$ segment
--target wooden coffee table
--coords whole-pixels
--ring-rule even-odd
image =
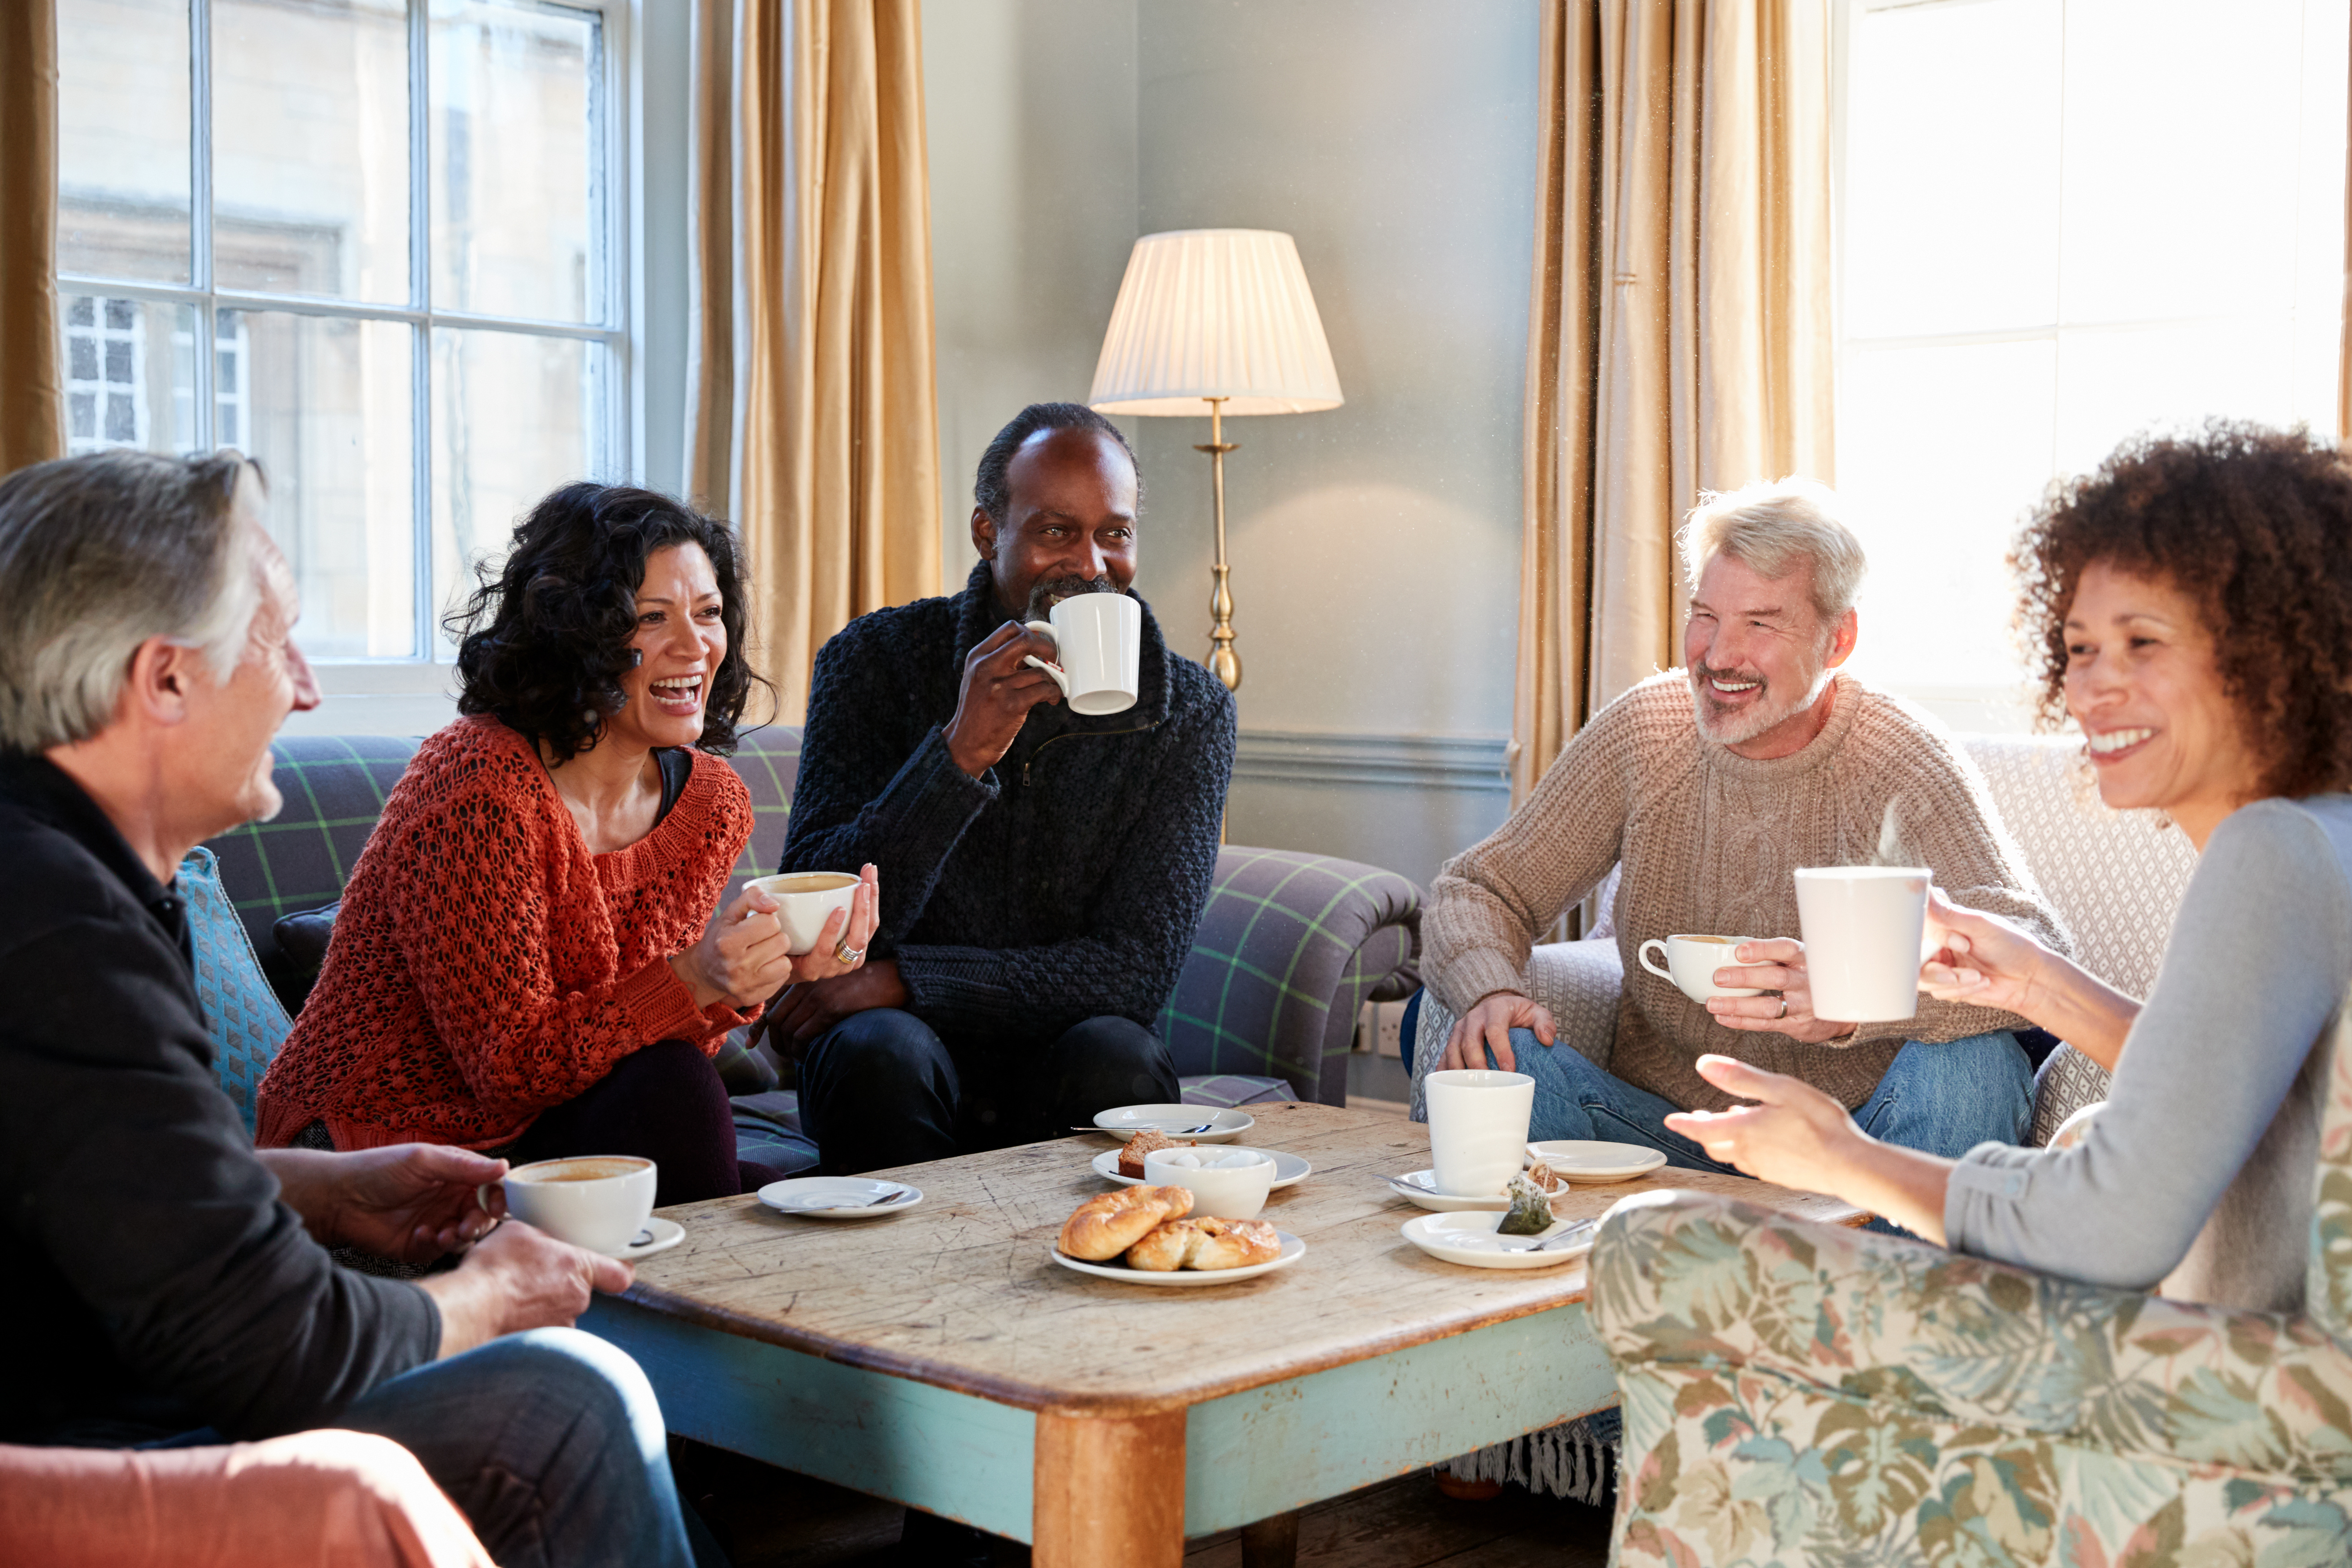
[[[889,1218],[832,1222],[777,1215],[747,1196],[666,1209],[688,1232],[679,1248],[643,1262],[626,1296],[601,1299],[582,1324],[631,1352],[650,1376],[673,1431],[1023,1541],[1044,1568],[1176,1568],[1187,1537],[1240,1527],[1614,1403],[1613,1377],[1586,1316],[1584,1264],[1521,1271],[1474,1270],[1429,1259],[1398,1234],[1417,1210],[1378,1178],[1428,1166],[1426,1128],[1389,1115],[1287,1103],[1250,1108],[1258,1124],[1241,1142],[1306,1156],[1314,1173],[1270,1199],[1265,1218],[1307,1241],[1307,1255],[1286,1270],[1203,1289],[1148,1288],[1092,1280],[1048,1259],[1061,1223],[1080,1200],[1108,1188],[1088,1164],[1110,1141],[1087,1135],[889,1172],[923,1188],[921,1206]],[[1863,1217],[1843,1202],[1728,1177],[1669,1170],[1645,1181],[1578,1187],[1557,1204],[1564,1218],[1601,1213],[1629,1194],[1669,1186],[1723,1192],[1811,1219],[1856,1224]]]

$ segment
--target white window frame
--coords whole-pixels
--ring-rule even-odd
[[[218,287],[212,275],[212,0],[189,0],[191,121],[190,283],[182,287],[60,272],[59,292],[184,305],[196,313],[196,338],[207,350],[194,355],[194,449],[215,445],[215,342],[218,310],[258,310],[411,326],[415,652],[406,657],[330,659],[314,662],[332,722],[302,728],[405,729],[448,710],[451,667],[437,622],[445,608],[433,601],[432,349],[435,328],[476,329],[601,344],[607,355],[602,426],[592,433],[600,469],[616,475],[640,473],[642,459],[632,421],[636,381],[633,268],[639,256],[635,224],[633,131],[639,112],[630,57],[636,9],[655,0],[539,0],[547,9],[593,12],[600,17],[602,123],[593,126],[605,174],[597,235],[604,248],[600,295],[592,322],[561,322],[446,310],[433,306],[429,228],[431,184],[429,0],[408,0],[410,289],[407,303],[398,306]]]

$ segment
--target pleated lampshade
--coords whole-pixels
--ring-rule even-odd
[[[1223,398],[1225,415],[1294,413],[1335,408],[1344,402],[1328,343],[1293,237],[1278,231],[1202,229],[1150,234],[1137,240],[1124,276],[1087,400],[1099,412],[1150,415],[1201,415],[1204,398]]]

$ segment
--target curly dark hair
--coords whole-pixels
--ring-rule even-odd
[[[2259,755],[2263,794],[2296,798],[2352,784],[2352,468],[2335,446],[2301,431],[2284,432],[2252,423],[2213,421],[2194,436],[2127,439],[2091,474],[2055,486],[2020,535],[2009,559],[2022,591],[2017,621],[2039,684],[2038,705],[2047,725],[2063,721],[2067,654],[2064,623],[2084,571],[2096,563],[2173,586],[2195,601],[2214,643],[2224,689],[2244,710],[2243,735]]]
[[[1109,436],[1126,455],[1136,477],[1137,505],[1139,512],[1143,493],[1139,465],[1126,437],[1108,419],[1084,404],[1062,402],[1028,404],[997,433],[984,450],[978,465],[973,492],[976,506],[1002,528],[1010,501],[1008,472],[1011,461],[1026,441],[1042,430],[1085,429]]]
[[[740,553],[731,528],[656,491],[576,481],[550,493],[517,525],[503,564],[480,563],[478,589],[443,624],[458,640],[459,713],[493,715],[511,727],[545,743],[560,763],[593,747],[625,700],[619,678],[635,667],[635,602],[650,554],[688,541],[700,547],[714,567],[728,647],[707,696],[699,748],[720,755],[731,752],[752,685],[769,684],[750,669],[744,654],[745,625]]]

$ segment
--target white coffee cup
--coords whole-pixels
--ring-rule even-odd
[[[511,1169],[502,1181],[508,1214],[568,1243],[607,1255],[622,1252],[635,1241],[654,1207],[657,1170],[654,1161],[634,1155],[566,1157],[541,1161]],[[487,1184],[477,1194],[488,1208]]]
[[[1673,935],[1664,939],[1650,939],[1641,944],[1636,955],[1643,969],[1669,980],[1693,1000],[1702,1003],[1713,997],[1750,997],[1761,994],[1759,988],[1717,986],[1712,977],[1718,968],[1738,964],[1733,955],[1736,946],[1750,938],[1711,935]],[[1658,947],[1664,956],[1664,967],[1651,960],[1650,949]]]
[[[1056,645],[1058,667],[1031,654],[1024,664],[1046,671],[1061,687],[1070,710],[1083,716],[1118,714],[1134,706],[1139,695],[1140,603],[1124,593],[1087,592],[1069,596],[1053,604],[1049,622],[1028,621],[1026,629],[1050,636]]]
[[[1915,1017],[1927,894],[1933,873],[1926,868],[1799,868],[1794,874],[1812,1010],[1817,1019],[1850,1022],[1892,1021]]]
[[[797,956],[815,948],[826,921],[835,910],[851,911],[861,879],[856,874],[833,872],[807,872],[776,874],[751,879],[745,886],[764,892],[781,904],[775,915],[787,940],[787,952]]]
[[[1434,1178],[1439,1193],[1454,1197],[1498,1196],[1524,1166],[1534,1098],[1534,1079],[1525,1074],[1480,1069],[1432,1071],[1424,1081]]]
[[[1240,1220],[1256,1218],[1264,1207],[1276,1171],[1276,1162],[1261,1151],[1214,1146],[1155,1150],[1144,1157],[1147,1184],[1182,1186],[1195,1197],[1192,1215]]]

